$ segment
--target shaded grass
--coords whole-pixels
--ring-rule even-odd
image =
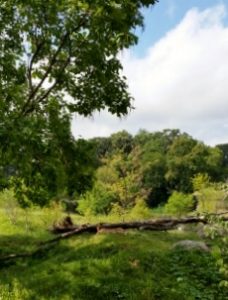
[[[224,293],[218,289],[219,275],[215,265],[209,254],[194,252],[189,253],[171,250],[172,244],[178,240],[189,237],[184,234],[170,233],[130,232],[126,234],[101,234],[93,236],[89,234],[61,242],[50,250],[33,258],[20,260],[14,265],[1,269],[0,279],[1,285],[10,287],[10,283],[15,281],[29,293],[23,299],[149,299],[220,299],[224,299]]]
[[[14,263],[6,265],[1,264],[0,281],[0,299],[42,299],[63,299],[94,300],[111,299],[150,300],[194,300],[198,299],[209,300],[227,300],[226,290],[219,288],[220,275],[213,259],[210,254],[195,251],[189,252],[172,249],[174,242],[185,239],[199,239],[194,233],[173,231],[169,232],[150,232],[130,231],[126,233],[105,233],[93,235],[89,234],[74,237],[60,242],[30,258],[19,259]],[[30,216],[30,230],[26,229],[23,219],[14,226],[2,216],[0,243],[1,254],[34,250],[39,241],[50,237],[39,213]],[[80,219],[83,224],[86,220]]]

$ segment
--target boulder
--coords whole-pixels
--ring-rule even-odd
[[[173,245],[173,248],[181,248],[185,250],[197,250],[205,252],[209,252],[210,250],[208,246],[207,246],[205,242],[201,241],[189,240],[183,240],[178,242]]]

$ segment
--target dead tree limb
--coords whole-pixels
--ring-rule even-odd
[[[203,216],[199,217],[175,218],[168,218],[156,219],[144,221],[125,222],[117,223],[101,223],[90,225],[86,224],[79,226],[74,225],[73,227],[67,228],[60,227],[58,228],[54,227],[53,233],[61,233],[57,237],[48,241],[44,242],[46,244],[55,242],[64,239],[68,238],[74,235],[78,235],[84,233],[84,232],[95,233],[99,232],[99,230],[104,229],[109,230],[118,229],[120,228],[124,230],[131,229],[145,230],[158,231],[164,231],[174,229],[181,224],[202,223],[207,224],[207,219]]]
[[[115,229],[117,233],[119,229],[123,230],[134,229],[140,230],[161,231],[165,231],[175,229],[178,225],[187,224],[195,224],[199,223],[208,224],[210,216],[220,216],[221,220],[228,221],[228,217],[223,215],[228,214],[227,212],[219,214],[213,214],[205,216],[188,217],[180,218],[165,218],[155,219],[144,221],[123,222],[117,223],[110,223],[86,224],[78,226],[71,223],[69,227],[65,227],[53,228],[52,233],[60,233],[55,238],[39,243],[40,246],[34,251],[25,253],[13,254],[7,255],[9,256],[0,257],[0,262],[7,262],[19,258],[29,257],[33,256],[43,250],[48,249],[49,245],[51,245],[61,240],[69,238],[73,236],[82,234],[86,232],[95,234],[102,230],[108,232],[113,232]]]

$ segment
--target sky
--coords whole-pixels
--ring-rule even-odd
[[[137,45],[120,53],[120,59],[123,65],[123,72],[127,77],[130,93],[135,99],[133,103],[134,109],[126,117],[119,119],[105,111],[95,114],[90,118],[85,118],[75,115],[72,124],[72,130],[75,137],[91,138],[97,136],[106,136],[123,129],[135,135],[140,129],[145,129],[151,132],[176,128],[209,145],[214,145],[228,142],[228,13],[228,0],[161,0],[156,5],[148,9],[143,10],[145,21],[145,29],[135,30],[140,39]]]

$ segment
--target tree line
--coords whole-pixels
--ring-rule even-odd
[[[166,203],[170,196],[175,192],[182,193],[181,199],[184,201],[184,195],[190,194],[194,192],[197,182],[201,180],[205,181],[218,182],[225,181],[227,177],[227,165],[224,160],[225,154],[220,147],[210,147],[192,137],[186,133],[182,133],[178,130],[171,130],[167,129],[159,132],[149,132],[145,130],[141,130],[134,136],[125,131],[118,132],[106,138],[95,138],[89,141],[96,144],[96,153],[99,164],[94,173],[93,184],[92,189],[86,192],[81,198],[79,202],[79,211],[86,212],[89,208],[92,213],[108,213],[117,205],[124,209],[131,208],[135,206],[139,201],[144,201],[148,206],[153,208]]]
[[[225,146],[211,147],[178,130],[166,130],[155,132],[149,132],[145,130],[141,130],[134,136],[126,131],[117,132],[108,137],[98,137],[87,140],[83,139],[75,140],[70,133],[70,119],[66,116],[59,116],[53,105],[49,126],[46,130],[50,134],[50,139],[42,138],[42,134],[34,134],[40,129],[34,127],[31,131],[29,147],[15,153],[15,159],[1,168],[0,177],[1,189],[13,187],[16,195],[21,205],[26,206],[32,203],[40,205],[46,205],[53,199],[66,199],[66,203],[78,206],[79,213],[89,210],[93,213],[108,213],[117,204],[124,209],[134,207],[138,200],[143,200],[150,207],[156,207],[165,203],[174,191],[190,195],[194,190],[194,178],[200,174],[214,182],[226,181],[228,173],[228,166],[226,160]],[[61,122],[61,127],[55,124]]]

